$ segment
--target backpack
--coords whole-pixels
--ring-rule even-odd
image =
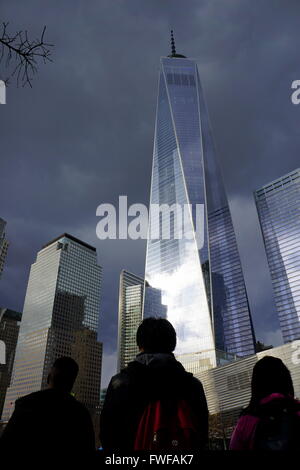
[[[299,448],[300,440],[300,417],[295,408],[287,406],[278,408],[262,410],[259,416],[260,419],[255,432],[254,445],[254,450],[263,450],[261,451],[276,450],[280,451],[295,450]]]
[[[191,409],[186,400],[181,399],[176,401],[167,401],[159,400],[149,403],[146,407],[139,422],[135,439],[134,450],[174,451],[178,451],[190,449],[195,449],[199,443],[199,435],[193,422],[192,417]]]

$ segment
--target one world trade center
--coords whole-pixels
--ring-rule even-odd
[[[250,355],[255,353],[255,340],[243,274],[232,219],[218,163],[216,158],[209,120],[196,62],[176,53],[172,34],[172,54],[161,58],[156,116],[151,187],[149,225],[146,256],[145,281],[150,286],[161,290],[163,303],[167,310],[167,317],[175,327],[177,334],[176,356],[193,372],[217,366],[225,358]],[[144,300],[144,317],[147,313],[149,299]]]

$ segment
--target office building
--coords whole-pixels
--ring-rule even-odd
[[[284,343],[300,339],[300,169],[297,169],[281,177],[257,190],[254,194],[269,267],[271,276],[276,307]]]
[[[144,284],[144,279],[125,270],[123,270],[120,275],[119,296],[118,334],[118,372],[125,367],[133,360],[139,352],[136,342],[136,332],[143,318],[143,302],[145,301],[146,305],[144,309],[147,313],[146,317],[155,317],[166,318],[166,306],[162,305],[162,294],[160,289],[151,287],[148,283]],[[147,294],[144,296],[144,291]]]
[[[0,418],[1,416],[7,389],[10,383],[14,360],[21,318],[23,314],[7,308],[0,308],[0,340],[4,347],[4,362],[0,361]]]
[[[45,388],[49,370],[56,358],[63,356],[71,356],[79,363],[79,373],[73,389],[73,393],[77,399],[86,405],[92,416],[99,410],[102,349],[102,345],[97,339],[102,268],[97,264],[97,254],[95,248],[80,240],[66,233],[48,243],[38,252],[37,257],[31,268],[25,300],[11,383],[6,395],[3,415],[3,419],[8,419],[12,412],[15,400],[21,396]]]
[[[139,351],[136,342],[136,332],[138,327],[142,320],[143,293],[144,287],[144,280],[140,277],[133,274],[123,269],[120,275],[119,294],[118,334],[118,371],[122,370],[131,361],[135,358]]]

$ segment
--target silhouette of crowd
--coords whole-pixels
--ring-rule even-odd
[[[173,354],[176,346],[176,333],[170,322],[161,318],[146,318],[139,326],[136,337],[140,353],[128,366],[112,378],[108,387],[100,419],[100,438],[103,451],[109,453],[143,451],[163,452],[204,451],[208,449],[208,420],[209,414],[205,395],[201,382],[185,369]],[[95,454],[95,436],[92,422],[89,412],[71,393],[78,371],[78,364],[71,357],[61,357],[55,361],[48,375],[48,388],[17,399],[14,411],[2,434],[0,441],[1,453],[12,455],[17,452],[30,458],[41,448],[52,458],[92,458]],[[242,413],[232,434],[230,445],[230,450],[292,450],[298,448],[300,441],[300,403],[294,396],[294,390],[290,372],[281,360],[275,357],[267,356],[257,362],[253,370],[251,399],[249,405]]]

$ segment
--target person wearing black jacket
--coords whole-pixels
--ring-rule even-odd
[[[78,365],[71,357],[61,357],[56,360],[52,367],[48,376],[48,388],[22,397],[16,400],[14,411],[0,438],[0,454],[9,456],[9,459],[20,458],[24,461],[34,462],[42,454],[47,462],[55,461],[57,463],[63,460],[71,461],[76,458],[93,459],[95,452],[95,436],[91,417],[86,407],[72,396],[71,391],[78,372]]]
[[[139,423],[142,415],[149,402],[158,400],[167,402],[178,399],[184,399],[189,405],[193,420],[196,424],[199,437],[197,449],[204,449],[208,440],[208,411],[206,399],[201,382],[190,373],[186,372],[181,363],[176,360],[173,354],[176,344],[176,333],[170,322],[162,318],[147,318],[140,325],[137,332],[137,342],[140,352],[134,361],[130,362],[126,368],[112,378],[109,384],[100,419],[100,439],[105,452],[126,452],[134,450],[134,444]]]

